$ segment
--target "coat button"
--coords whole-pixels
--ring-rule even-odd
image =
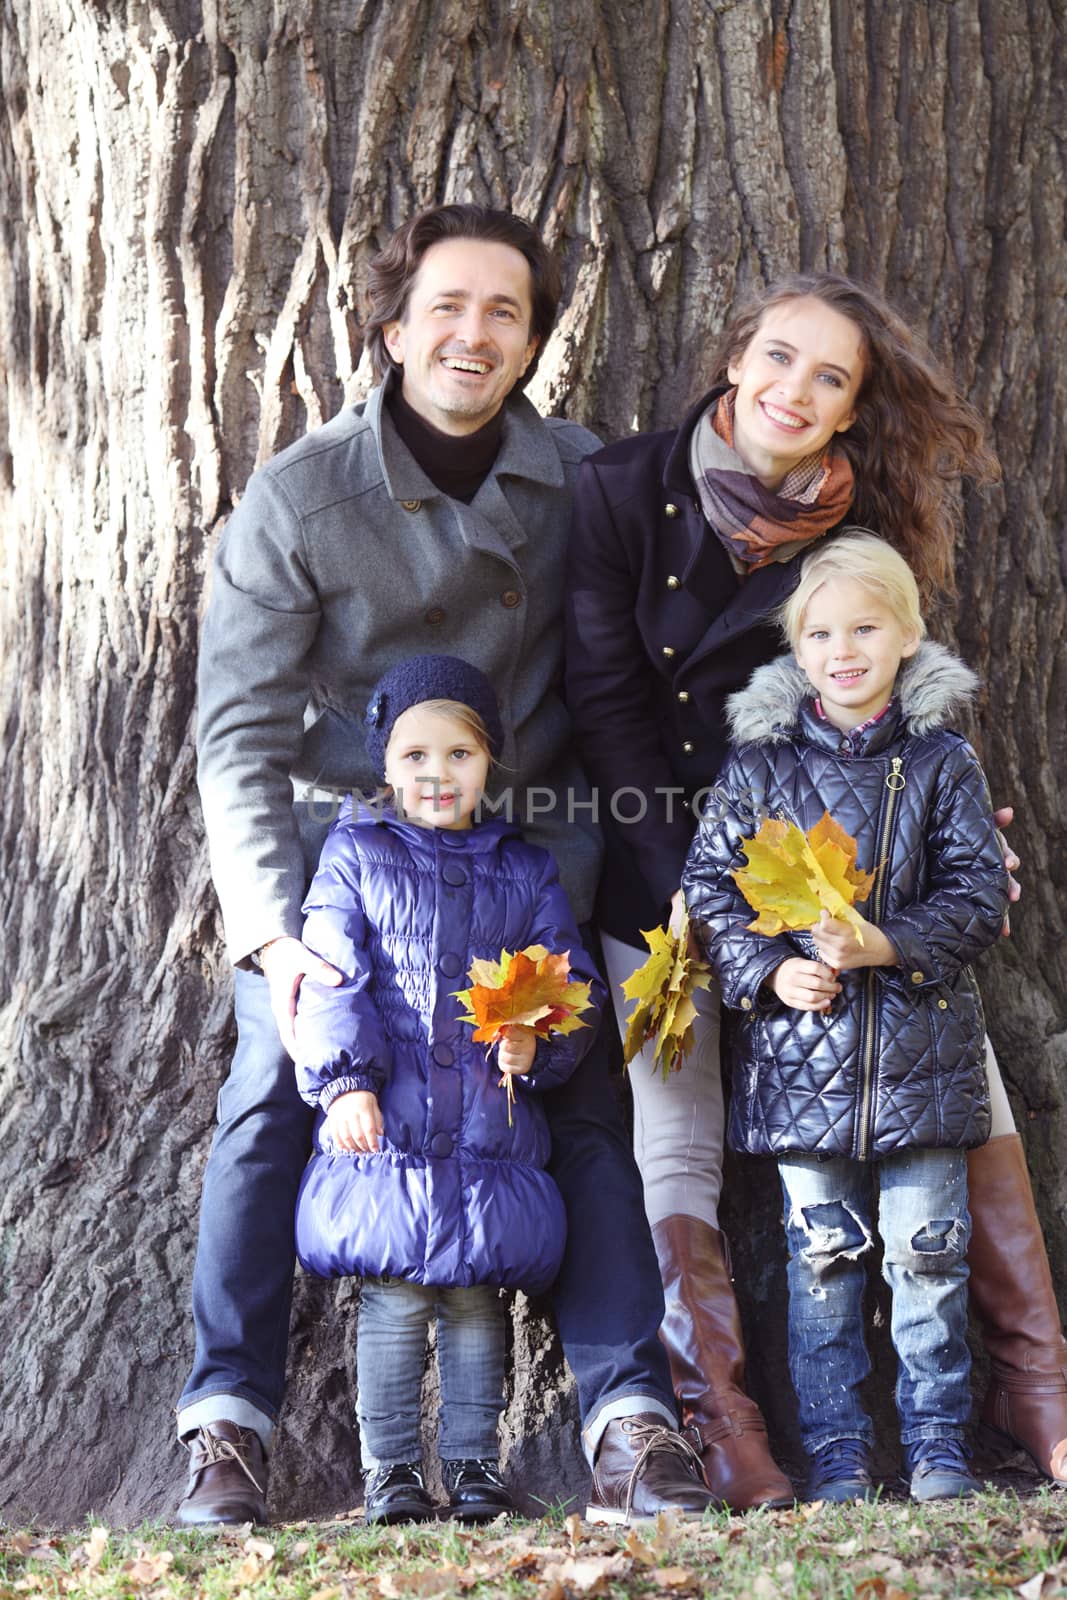
[[[673,503],[667,503],[664,508],[665,514],[669,518],[675,518],[679,514],[677,505]]]
[[[453,860],[448,860],[441,870],[441,875],[444,882],[452,886],[459,886],[468,882],[468,874],[466,869],[460,862]]]
[[[748,997],[746,996],[741,998],[740,1005],[741,1009],[747,1012],[752,1010],[753,1006],[753,1001]]]
[[[439,958],[438,965],[439,969],[444,976],[451,978],[459,976],[463,969],[462,957],[453,952],[447,952]]]
[[[917,985],[922,983],[924,980],[924,975],[922,971],[916,970],[911,973],[911,979],[912,983]]]
[[[424,615],[424,621],[431,626],[439,625],[445,618],[445,612],[443,608],[437,607],[431,607]]]
[[[430,1152],[434,1157],[445,1159],[451,1156],[454,1147],[452,1137],[444,1132],[439,1132],[433,1135],[429,1146]]]
[[[674,575],[669,575],[666,581],[666,585],[668,589],[673,591],[679,589],[681,585],[680,579]]]
[[[684,741],[682,745],[682,750],[685,755],[693,755],[695,747],[692,741]]]
[[[944,1010],[948,1010],[948,1003],[944,998],[939,999],[937,1003],[938,1009]]]
[[[676,654],[676,648],[665,645],[662,649],[662,655],[669,660],[674,658]]]
[[[432,1058],[437,1065],[444,1067],[453,1066],[455,1058],[453,1049],[445,1043],[437,1043],[432,1050]]]
[[[410,500],[405,500],[401,502],[402,508],[411,513],[418,512],[421,508],[423,502],[419,499],[412,499]]]
[[[508,589],[501,594],[501,602],[506,608],[513,609],[519,606],[522,600],[522,595],[519,591],[512,589]]]
[[[678,702],[682,704],[689,704],[691,697],[689,691],[678,691],[677,698]]]

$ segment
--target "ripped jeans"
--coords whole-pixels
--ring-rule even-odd
[[[970,1358],[966,1339],[968,1270],[965,1257],[970,1234],[965,1150],[913,1150],[892,1154],[875,1163],[794,1154],[779,1159],[789,1254],[789,1357],[803,1441],[809,1455],[842,1437],[872,1442],[872,1426],[860,1400],[860,1386],[871,1369],[864,1333],[865,1256],[872,1248],[873,1166],[879,1175],[878,1228],[884,1247],[883,1275],[892,1292],[891,1334],[899,1365],[896,1398],[904,1446],[925,1438],[963,1438],[970,1411]]]

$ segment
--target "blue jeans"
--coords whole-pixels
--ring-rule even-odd
[[[293,1064],[281,1045],[270,1009],[267,981],[258,973],[236,972],[238,1043],[229,1077],[219,1096],[219,1121],[205,1174],[193,1287],[196,1346],[193,1367],[179,1403],[178,1428],[183,1435],[222,1417],[254,1429],[267,1444],[282,1400],[294,1260],[293,1222],[296,1194],[310,1149],[313,1114],[296,1093]],[[588,1451],[611,1417],[651,1409],[675,1426],[677,1416],[666,1353],[657,1335],[664,1303],[659,1272],[643,1205],[641,1183],[610,1084],[605,1032],[603,1028],[570,1082],[544,1097],[552,1138],[550,1169],[562,1193],[569,1221],[565,1258],[552,1297],[564,1353],[576,1379]]]
[[[891,1334],[899,1365],[896,1399],[904,1446],[925,1438],[963,1438],[970,1411],[970,1357],[966,1341],[968,1269],[965,1258],[970,1236],[965,1150],[907,1150],[879,1160],[878,1228],[884,1245],[883,1274],[892,1292]],[[871,1442],[872,1429],[858,1392],[871,1367],[864,1338],[863,1299],[866,1275],[863,1257],[872,1249],[872,1166],[848,1159],[795,1155],[779,1159],[789,1253],[789,1361],[799,1405],[801,1437],[810,1455],[836,1439],[853,1438]]]
[[[439,1453],[441,1460],[496,1459],[498,1454],[497,1424],[504,1402],[505,1333],[503,1304],[498,1291],[486,1286],[439,1288],[388,1278],[363,1281],[357,1335],[358,1414],[363,1468],[421,1460],[420,1398],[428,1324],[436,1312],[441,1401],[439,1413]]]

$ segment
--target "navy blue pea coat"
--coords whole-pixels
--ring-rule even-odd
[[[702,398],[678,429],[627,438],[589,456],[579,469],[572,514],[566,590],[566,694],[581,758],[598,793],[608,852],[597,909],[601,925],[617,937],[639,945],[638,930],[662,922],[664,904],[677,888],[696,824],[689,801],[717,777],[728,746],[724,701],[780,649],[780,635],[767,618],[798,582],[800,559],[773,563],[739,580],[724,548],[704,518],[689,468],[689,443],[697,422],[721,388]]]

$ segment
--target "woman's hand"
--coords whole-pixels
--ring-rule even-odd
[[[510,1024],[505,1029],[497,1048],[498,1065],[502,1073],[513,1075],[525,1075],[533,1065],[536,1051],[537,1036],[534,1029],[526,1025]]]
[[[798,1009],[814,1011],[828,1011],[834,997],[841,992],[841,986],[836,983],[833,969],[821,963],[797,957],[788,959],[779,966],[768,981],[775,994],[787,1006]]]
[[[847,971],[870,966],[894,966],[899,964],[899,956],[895,947],[878,927],[860,918],[863,943],[859,941],[856,928],[852,924],[831,917],[824,909],[820,915],[820,921],[810,929],[811,937],[824,961],[838,971]]]
[[[351,1091],[340,1095],[330,1103],[326,1116],[327,1126],[331,1140],[339,1148],[347,1151],[373,1153],[379,1150],[379,1140],[385,1128],[376,1094],[369,1091]]]
[[[1014,819],[1014,807],[1008,806],[994,811],[993,818],[995,825],[1000,833],[1000,842],[1004,852],[1004,865],[1009,877],[1009,904],[1018,903],[1022,893],[1021,887],[1012,874],[1020,868],[1020,860],[1003,837],[1002,830],[1010,825]],[[1001,932],[1003,937],[1010,937],[1010,914],[1006,911]]]

